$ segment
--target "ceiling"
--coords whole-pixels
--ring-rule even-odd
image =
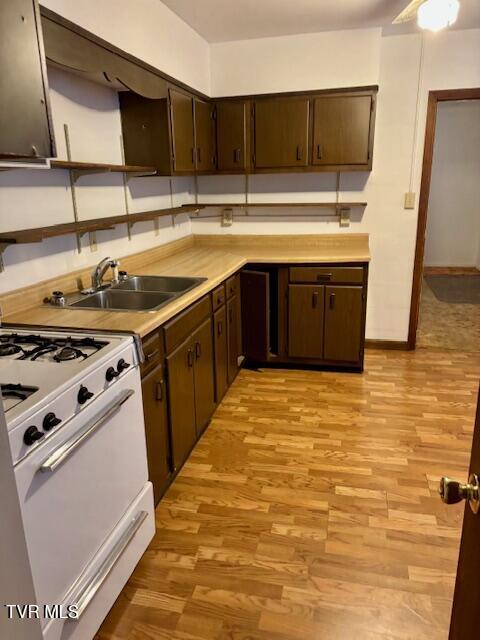
[[[167,6],[209,42],[216,42],[334,30],[388,26],[410,0],[162,0]],[[461,0],[461,7],[457,27],[480,26],[480,2],[476,0]]]

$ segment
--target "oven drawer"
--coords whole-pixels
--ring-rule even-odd
[[[130,506],[120,521],[104,542],[74,586],[62,602],[65,608],[69,605],[78,604],[79,615],[77,619],[65,620],[50,620],[44,630],[44,640],[84,640],[93,638],[99,627],[127,581],[155,533],[155,527],[152,484],[148,482]]]
[[[74,418],[16,466],[15,473],[36,595],[40,603],[60,603],[70,588],[145,485],[148,480],[141,387],[139,370],[135,367],[100,395]]]

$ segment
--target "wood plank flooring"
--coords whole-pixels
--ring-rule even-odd
[[[420,350],[416,352],[367,351],[365,374],[275,370],[242,370],[195,450],[157,509],[157,534],[96,637],[103,640],[447,640],[463,506],[444,507],[436,493],[439,476],[446,474],[463,481],[467,473],[480,368],[480,355]]]

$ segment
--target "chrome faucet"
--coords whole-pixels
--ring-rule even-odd
[[[103,278],[107,270],[111,268],[113,272],[112,283],[117,283],[119,280],[118,268],[120,264],[120,261],[109,257],[106,257],[96,266],[91,275],[91,279],[92,289],[96,291],[102,287],[103,282]]]

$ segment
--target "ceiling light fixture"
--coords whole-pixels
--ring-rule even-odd
[[[417,17],[418,24],[420,28],[436,32],[444,28],[453,24],[456,20],[458,15],[460,4],[458,0],[427,0],[418,8]]]

